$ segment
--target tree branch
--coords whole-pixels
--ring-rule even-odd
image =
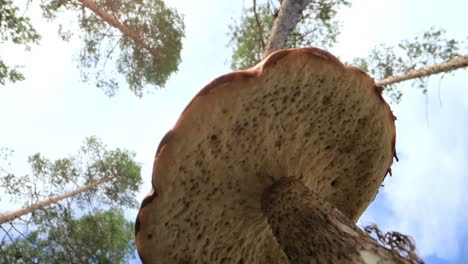
[[[99,7],[95,1],[91,0],[79,0],[83,5],[88,8],[105,21],[122,32],[125,36],[133,40],[136,44],[145,49],[149,51],[152,56],[157,60],[159,56],[158,50],[149,46],[140,35],[135,32],[122,23],[114,16],[110,14],[103,9]]]
[[[106,182],[111,180],[113,178],[105,178],[100,180],[81,187],[76,189],[75,190],[61,195],[57,195],[36,203],[18,210],[0,215],[0,225],[5,223],[16,219],[22,216],[30,213],[38,209],[60,201],[89,190],[98,186]]]
[[[461,68],[468,67],[468,55],[464,56],[461,56],[440,64],[433,65],[420,69],[410,71],[407,73],[398,76],[394,76],[390,77],[377,81],[376,85],[383,86],[398,83],[404,81],[413,79],[432,75],[440,73],[453,71]]]
[[[281,6],[278,16],[273,26],[271,34],[265,49],[264,50],[264,57],[265,57],[274,51],[280,49],[284,47],[289,36],[297,24],[300,18],[302,12],[307,5],[311,0],[283,0]]]
[[[260,21],[259,20],[258,15],[256,9],[256,0],[253,0],[253,11],[256,21],[257,26],[258,28],[260,41],[262,48],[262,50],[265,50],[265,44],[263,36],[263,32]]]

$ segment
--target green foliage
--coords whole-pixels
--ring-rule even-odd
[[[265,3],[260,3],[257,7],[257,13],[261,28],[263,39],[260,39],[259,28],[252,8],[246,9],[238,22],[230,26],[230,40],[229,44],[233,49],[231,64],[231,69],[243,69],[248,68],[256,64],[262,59],[263,53],[262,41],[265,44],[270,36],[272,27],[280,6],[279,2],[274,3],[268,1]],[[329,48],[336,42],[336,38],[339,33],[339,25],[335,18],[338,10],[342,6],[350,6],[349,2],[345,0],[314,0],[304,9],[300,20],[289,39],[286,46],[291,48],[296,47],[316,46],[324,48]]]
[[[135,153],[120,149],[110,150],[96,137],[89,137],[75,155],[53,161],[44,157],[39,153],[28,157],[31,172],[29,175],[17,176],[9,172],[8,160],[13,152],[7,149],[0,149],[0,187],[3,192],[2,196],[12,197],[16,201],[22,201],[25,205],[31,205],[55,195],[64,194],[91,183],[104,179],[111,179],[97,187],[64,200],[36,210],[28,216],[0,225],[0,256],[0,263],[123,263],[131,254],[134,248],[133,233],[133,224],[123,219],[123,208],[137,208],[135,195],[141,182],[141,165],[134,161]],[[77,220],[75,216],[86,214]],[[108,207],[108,211],[101,210]]]
[[[76,155],[52,161],[42,156],[38,153],[29,157],[28,161],[31,167],[31,174],[20,176],[9,174],[3,175],[0,179],[0,187],[5,188],[5,193],[12,196],[17,200],[26,201],[26,204],[32,204],[51,196],[58,195],[106,178],[112,179],[102,184],[99,188],[78,195],[72,198],[84,208],[91,201],[97,204],[112,206],[121,206],[136,207],[137,203],[134,195],[142,181],[141,176],[141,165],[134,161],[135,153],[120,149],[108,150],[102,142],[95,137],[89,137]]]
[[[233,48],[233,52],[231,60],[231,69],[243,69],[248,68],[254,65],[262,59],[263,53],[262,40],[265,44],[270,34],[274,19],[270,12],[269,8],[265,5],[260,5],[256,11],[261,22],[261,27],[263,34],[263,39],[260,39],[260,36],[255,18],[251,9],[245,10],[242,15],[239,23],[230,26],[231,35],[230,44]]]
[[[416,37],[412,40],[404,40],[399,43],[397,47],[393,47],[382,44],[372,49],[367,58],[355,58],[351,64],[355,65],[368,73],[377,80],[406,73],[412,70],[417,69],[444,62],[461,55],[461,51],[463,42],[452,39],[445,36],[445,30],[431,28],[430,30]],[[395,102],[399,102],[403,93],[398,89],[396,85],[388,85],[385,90],[387,94]],[[427,90],[426,82],[428,77],[413,80],[413,86],[418,86],[425,94]]]
[[[59,217],[52,224],[42,225],[36,230],[29,233],[23,237],[17,237],[13,243],[0,245],[0,250],[1,254],[0,259],[0,263],[115,263],[127,263],[133,255],[135,245],[134,244],[133,223],[128,221],[124,217],[123,212],[118,210],[109,210],[105,211],[99,210],[92,214],[88,214],[83,216],[78,219],[73,219],[70,213],[66,213]]]
[[[18,14],[19,8],[13,5],[13,2],[9,0],[0,0],[0,45],[6,43],[10,42],[16,45],[23,45],[28,51],[32,44],[36,44],[40,41],[40,36],[32,26],[29,19]],[[21,66],[16,65],[10,66],[0,59],[0,84],[3,85],[8,81],[13,83],[19,81],[24,80],[24,75],[17,69]]]
[[[184,33],[184,26],[182,18],[176,11],[165,6],[164,2],[160,0],[146,1],[127,1],[119,0],[115,1],[101,0],[95,1],[98,6],[117,19],[128,28],[139,35],[143,42],[157,53],[156,57],[147,49],[141,46],[141,43],[137,43],[87,8],[84,8],[80,2],[75,0],[42,0],[42,7],[44,16],[49,19],[53,19],[63,11],[73,11],[77,18],[81,31],[80,36],[83,41],[84,45],[80,53],[80,64],[82,77],[85,81],[94,76],[97,87],[103,89],[108,96],[113,96],[120,85],[114,74],[105,67],[110,62],[116,65],[117,72],[124,75],[131,90],[138,96],[142,96],[146,86],[151,85],[158,87],[163,87],[171,74],[177,71],[181,60],[180,55]],[[59,32],[62,39],[69,40],[73,34],[70,29],[66,31],[61,24]]]
[[[105,150],[101,142],[94,137],[87,139],[86,143],[80,150],[82,157],[85,156],[91,157],[91,159],[80,159],[87,164],[84,175],[86,175],[86,184],[93,182],[100,179],[111,178],[115,180],[104,183],[100,188],[90,192],[84,193],[81,195],[86,196],[86,200],[95,199],[95,197],[105,197],[105,199],[100,198],[98,202],[112,206],[119,206],[137,207],[138,205],[134,197],[134,193],[138,190],[139,186],[142,182],[141,177],[141,166],[134,161],[135,153],[124,150],[118,148],[111,151]]]

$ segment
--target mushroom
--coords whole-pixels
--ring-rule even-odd
[[[349,219],[355,222],[373,200],[393,161],[395,140],[394,116],[381,94],[383,88],[377,86],[372,78],[359,69],[346,66],[328,52],[314,48],[280,50],[273,53],[251,69],[230,73],[217,78],[201,90],[186,107],[173,129],[166,134],[159,145],[154,162],[151,193],[143,200],[136,222],[136,243],[141,260],[145,263],[286,263],[288,259],[284,247],[275,236],[269,223],[270,213],[275,211],[265,204],[264,193],[282,178],[293,177],[315,194],[335,207]]]

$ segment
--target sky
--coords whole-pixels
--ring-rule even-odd
[[[251,5],[250,1],[191,0],[167,1],[168,4],[184,15],[186,34],[183,45],[182,62],[177,73],[172,75],[164,89],[156,90],[138,99],[123,85],[115,97],[110,98],[90,83],[81,83],[77,60],[81,44],[77,38],[66,44],[57,37],[57,23],[44,22],[38,9],[30,9],[27,13],[44,39],[28,53],[21,48],[8,45],[0,45],[0,57],[7,62],[24,65],[25,81],[0,87],[0,146],[16,150],[11,164],[16,174],[27,173],[27,156],[39,152],[51,159],[64,157],[75,152],[87,136],[96,135],[111,148],[119,147],[135,151],[137,160],[143,165],[142,175],[144,182],[137,196],[140,201],[149,190],[153,158],[160,139],[173,126],[184,107],[201,88],[213,79],[229,71],[229,59],[232,51],[228,44],[229,24],[242,13],[242,8]],[[400,161],[392,166],[393,176],[388,177],[377,198],[361,218],[357,225],[376,223],[384,231],[395,230],[413,237],[420,255],[429,263],[468,263],[468,194],[468,173],[465,165],[468,161],[468,70],[461,70],[451,74],[429,78],[427,95],[405,83],[400,86],[404,93],[401,103],[390,105],[397,118],[397,151]],[[338,16],[343,26],[337,44],[330,51],[344,60],[366,55],[370,48],[380,43],[394,45],[403,39],[409,39],[433,27],[446,29],[448,36],[461,40],[468,40],[466,32],[468,1],[460,0],[415,0],[411,1],[355,0],[351,7],[341,10]],[[134,219],[137,211],[131,210],[126,213],[129,219]],[[15,2],[23,6],[22,1]]]

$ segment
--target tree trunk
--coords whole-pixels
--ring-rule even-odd
[[[88,8],[92,11],[102,19],[112,26],[116,28],[122,32],[125,36],[131,39],[139,46],[149,51],[152,56],[157,60],[159,55],[157,49],[153,48],[145,42],[143,38],[137,33],[132,30],[118,20],[117,18],[98,6],[96,2],[92,0],[79,0],[83,5]]]
[[[310,190],[294,177],[285,177],[275,183],[263,193],[262,202],[262,209],[280,246],[281,246],[291,263],[410,263],[407,259],[403,258],[399,254],[384,247],[361,230],[338,210]]]
[[[0,215],[0,224],[3,224],[35,211],[38,209],[60,201],[71,197],[83,192],[85,192],[102,184],[111,180],[113,178],[105,178],[100,180],[78,188],[73,191],[60,195],[54,196],[42,201],[36,203],[18,210]]]
[[[278,16],[274,23],[270,37],[264,51],[264,57],[277,50],[284,48],[287,40],[299,21],[302,12],[310,1],[311,0],[283,0],[280,9]],[[443,63],[429,66],[425,68],[410,71],[410,72],[397,76],[392,76],[378,81],[376,85],[384,86],[397,83],[404,81],[436,74],[446,72],[448,72],[462,68],[468,67],[468,56],[461,56]]]
[[[296,26],[300,18],[302,12],[307,5],[311,0],[283,0],[281,6],[278,16],[276,19],[272,29],[270,37],[264,51],[264,57],[276,50],[284,48],[287,40],[293,30]]]
[[[468,67],[468,56],[462,56],[455,58],[446,62],[439,64],[432,65],[425,68],[410,71],[407,73],[397,76],[393,76],[377,81],[377,85],[383,86],[398,83],[404,81],[440,73],[447,72],[466,67]]]

